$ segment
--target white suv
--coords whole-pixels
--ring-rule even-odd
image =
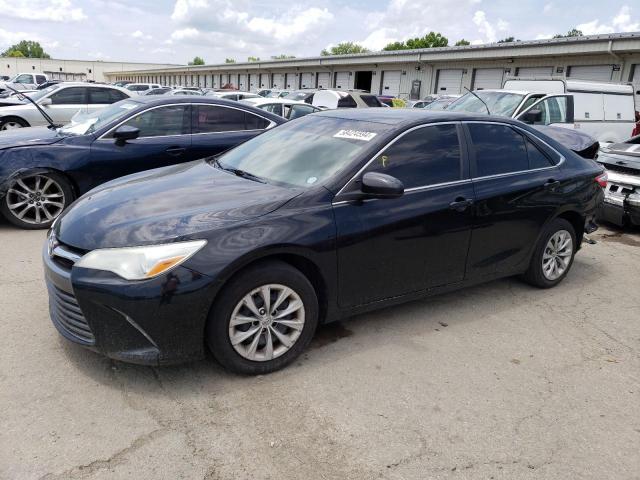
[[[144,83],[132,83],[125,86],[126,89],[138,95],[143,95],[150,90],[160,88],[162,87],[158,84]]]

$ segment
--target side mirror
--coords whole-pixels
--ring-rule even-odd
[[[126,125],[122,125],[113,133],[113,137],[117,146],[122,146],[129,140],[135,139],[139,137],[140,131],[138,128]]]
[[[542,110],[535,108],[537,109],[532,109],[521,115],[519,119],[525,123],[529,124],[533,124],[538,123],[542,121],[542,114],[543,114]]]
[[[401,197],[404,193],[404,185],[400,180],[392,176],[386,174],[375,172],[367,172],[362,176],[361,191],[367,198],[378,198],[387,199]]]
[[[49,97],[42,99],[39,103],[40,106],[48,106],[53,104],[52,99]]]

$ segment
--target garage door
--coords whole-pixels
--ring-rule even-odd
[[[553,67],[521,67],[517,69],[517,76],[522,77],[529,78],[548,77],[552,76],[553,72]]]
[[[276,88],[280,89],[284,88],[285,82],[285,74],[278,73],[273,75],[272,88]]]
[[[288,89],[295,89],[299,88],[299,86],[297,78],[295,73],[294,72],[290,72],[286,74],[286,79],[285,88]]]
[[[301,88],[315,88],[315,73],[306,72],[301,74]]]
[[[239,90],[243,91],[247,91],[247,75],[245,74],[241,74],[240,73],[238,82]]]
[[[214,74],[213,76],[212,74],[212,80],[211,78],[212,83],[212,87],[215,88],[219,88],[219,76]]]
[[[588,66],[570,66],[569,68],[568,77],[574,79],[600,81],[611,81],[612,79],[613,70],[611,65],[592,65]]]
[[[335,88],[340,89],[348,89],[350,88],[349,83],[349,72],[336,72],[335,77]]]
[[[633,67],[633,75],[632,80],[635,96],[635,100],[636,110],[640,110],[640,64],[634,64]]]
[[[257,75],[255,74],[248,74],[247,77],[247,81],[248,91],[255,91],[257,87],[256,83],[257,81]]]
[[[462,90],[462,85],[463,69],[445,69],[438,71],[438,79],[435,93],[442,94],[460,94]]]
[[[321,72],[323,73],[318,73],[317,78],[317,88],[330,88],[331,86],[330,82],[331,80],[331,74],[327,72]]]
[[[488,68],[484,69],[475,69],[474,76],[473,89],[477,90],[490,89],[499,89],[502,87],[504,70],[501,68]]]
[[[383,71],[382,84],[381,95],[384,95],[397,97],[400,93],[401,71]]]

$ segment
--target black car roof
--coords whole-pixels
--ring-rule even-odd
[[[446,121],[470,121],[474,120],[483,121],[494,121],[513,124],[520,124],[520,122],[511,119],[507,117],[483,115],[477,115],[460,112],[434,111],[425,111],[421,109],[405,108],[355,108],[353,109],[348,109],[326,110],[314,115],[353,120],[379,123],[388,125],[405,126],[413,124],[441,122]]]

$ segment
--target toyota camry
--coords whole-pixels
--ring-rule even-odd
[[[118,360],[155,365],[201,358],[207,347],[221,364],[233,371],[248,374],[268,373],[289,364],[307,347],[318,325],[354,314],[506,276],[519,275],[535,287],[556,287],[568,274],[586,233],[597,229],[593,218],[603,196],[606,174],[601,166],[572,152],[543,133],[517,121],[504,118],[416,110],[357,109],[316,113],[272,129],[219,156],[148,171],[111,181],[85,194],[53,224],[43,254],[53,324],[66,339]]]

